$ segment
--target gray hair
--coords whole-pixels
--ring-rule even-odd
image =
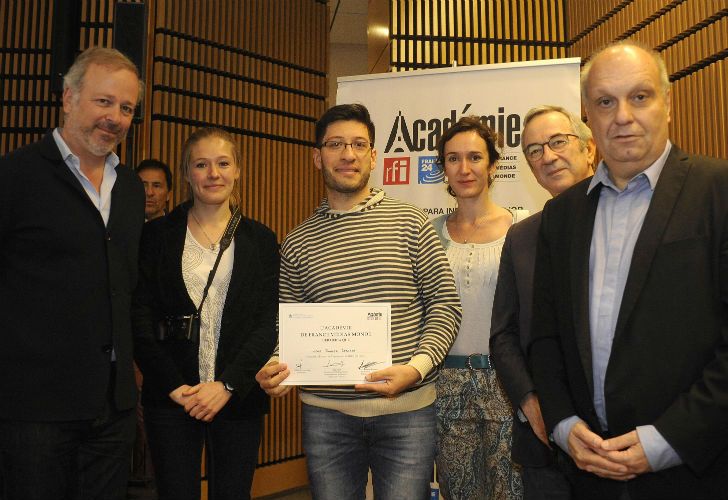
[[[586,147],[587,143],[593,139],[592,130],[577,116],[560,106],[552,105],[540,105],[530,109],[525,116],[523,124],[523,132],[534,118],[541,115],[553,112],[562,114],[569,120],[573,133],[578,136],[580,141],[582,150]],[[525,153],[526,144],[522,142],[522,147]]]
[[[661,54],[643,43],[635,40],[627,39],[610,43],[604,46],[592,54],[581,70],[580,79],[581,93],[582,101],[586,101],[587,93],[586,86],[593,63],[599,56],[608,50],[618,47],[633,47],[644,51],[652,58],[657,68],[662,89],[665,96],[669,92],[670,84],[665,62]]]
[[[144,84],[141,80],[139,71],[137,67],[129,58],[119,51],[115,49],[100,47],[93,47],[85,50],[78,56],[63,78],[64,90],[71,89],[76,95],[81,89],[83,84],[83,80],[90,65],[94,64],[115,70],[128,70],[135,74],[138,80],[139,88],[137,103],[141,102],[144,92]]]

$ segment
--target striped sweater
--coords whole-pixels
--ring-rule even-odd
[[[382,190],[372,189],[368,199],[345,213],[331,210],[325,199],[312,215],[286,237],[281,249],[280,302],[387,302],[391,304],[392,359],[394,364],[410,364],[419,371],[423,379],[410,392],[427,386],[434,400],[434,382],[438,373],[436,369],[446,355],[456,336],[461,318],[461,308],[450,267],[438,237],[425,214],[417,208],[386,196]],[[379,398],[378,394],[355,392],[352,386],[320,387],[302,387],[304,402],[340,409],[341,404],[324,404],[322,399],[355,400]],[[357,412],[365,415],[388,413],[385,409],[369,409]],[[415,408],[401,408],[391,412],[404,411]]]

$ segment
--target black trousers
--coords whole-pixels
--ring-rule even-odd
[[[524,490],[524,500],[572,500],[571,488],[567,479],[555,465],[540,467],[521,467]]]
[[[118,411],[114,407],[109,393],[102,414],[94,420],[87,420],[63,422],[43,422],[12,420],[0,420],[0,483],[5,487],[3,500],[125,500],[135,426],[135,415],[133,409]]]
[[[200,500],[200,481],[202,446],[206,446],[208,489],[208,500],[249,500],[253,476],[257,461],[263,417],[239,418],[226,417],[224,408],[210,424],[199,421],[186,414],[183,408],[156,408],[145,406],[144,411],[144,420],[153,463],[159,500]]]

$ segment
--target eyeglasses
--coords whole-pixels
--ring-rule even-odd
[[[347,146],[351,146],[353,152],[358,155],[364,155],[370,150],[373,145],[371,143],[361,140],[354,141],[350,143],[347,143],[340,140],[330,140],[322,143],[320,148],[324,148],[330,151],[340,153],[344,151]]]
[[[525,149],[525,153],[529,161],[536,161],[541,159],[544,154],[544,146],[548,145],[551,150],[555,152],[561,152],[566,148],[569,142],[569,137],[579,138],[578,136],[573,134],[557,134],[550,137],[548,141],[540,144],[535,143],[528,145]]]

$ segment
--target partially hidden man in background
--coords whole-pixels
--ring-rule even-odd
[[[115,49],[91,48],[81,54],[65,76],[63,98],[64,126],[45,136],[40,142],[21,148],[0,160],[0,221],[0,313],[3,323],[0,338],[0,400],[0,462],[8,500],[91,498],[125,499],[131,445],[134,437],[136,392],[133,372],[129,298],[136,281],[138,244],[144,219],[144,193],[137,175],[122,165],[113,150],[124,139],[143,89],[136,66]]]
[[[576,499],[723,499],[728,497],[728,212],[728,162],[686,154],[668,140],[671,95],[665,64],[657,53],[626,40],[597,52],[582,69],[582,97],[598,149],[603,158],[593,176],[548,202],[542,214],[534,282],[534,299],[530,359],[546,427],[564,454]]]
[[[168,164],[156,159],[144,159],[134,169],[142,181],[145,193],[145,221],[149,221],[163,217],[167,214],[167,206],[172,194],[172,174]],[[143,410],[140,402],[137,407],[137,428],[135,438],[132,465],[131,481],[140,480],[144,481],[148,475],[153,475],[151,460],[147,460],[146,456],[148,452],[146,435],[144,429]],[[138,390],[142,388],[142,373],[135,365],[135,377]]]
[[[172,193],[172,174],[168,165],[160,160],[154,159],[144,159],[136,166],[135,170],[142,181],[145,192],[145,219],[149,221],[166,215],[167,211],[167,206]]]
[[[542,215],[538,213],[509,228],[502,251],[492,314],[490,347],[492,361],[514,409],[512,452],[513,460],[521,465],[525,500],[570,499],[570,487],[565,477],[554,464],[553,453],[546,434],[538,397],[527,361],[527,349],[531,336],[531,309],[533,294],[533,277],[536,255],[536,244]],[[532,108],[525,116],[522,137],[522,147],[526,159],[538,183],[554,197],[592,174],[595,158],[595,147],[591,131],[579,118],[562,107],[543,105]]]
[[[369,176],[375,165],[374,126],[366,108],[360,104],[334,106],[325,113],[316,124],[316,145],[312,157],[324,180],[327,197],[312,215],[286,237],[281,250],[280,302],[390,302],[392,310],[391,336],[393,366],[368,374],[368,383],[351,386],[302,387],[303,415],[303,437],[313,498],[321,499],[364,498],[368,468],[372,470],[374,497],[384,499],[403,498],[428,499],[434,458],[436,429],[434,405],[437,369],[455,339],[461,319],[461,309],[452,274],[436,232],[421,209],[386,196],[383,191],[368,186]],[[290,387],[278,385],[291,373],[288,367],[275,358],[256,375],[261,387],[273,396],[284,395]]]

